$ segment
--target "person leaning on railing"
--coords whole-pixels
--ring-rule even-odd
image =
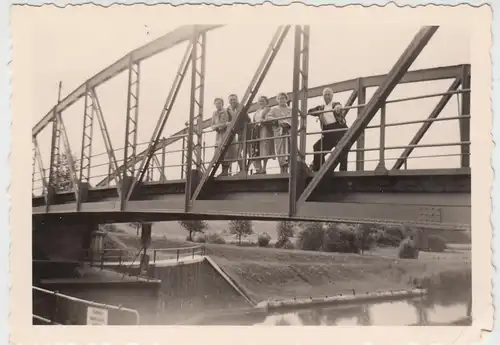
[[[247,125],[251,122],[249,115],[246,113],[240,114],[240,121],[235,125],[234,129],[236,134],[235,137],[237,137],[236,151],[236,155],[238,160],[238,164],[240,169],[239,174],[244,173],[244,167],[243,160],[247,160],[247,150],[243,153],[243,143],[245,137],[250,138],[250,126]],[[231,121],[236,121],[237,114],[242,110],[242,106],[239,102],[237,95],[231,94],[229,97],[229,105],[227,109],[228,114],[230,115]]]
[[[321,138],[313,145],[314,154],[313,163],[311,167],[312,171],[318,171],[325,161],[326,153],[322,153],[325,151],[330,151],[340,142],[348,127],[346,123],[345,116],[341,104],[338,102],[333,101],[333,90],[329,88],[325,88],[323,91],[324,104],[308,110],[308,114],[319,118],[321,126],[322,134]],[[347,153],[340,160],[340,164],[339,171],[347,171]],[[323,132],[329,130],[337,130],[332,132]]]
[[[274,154],[273,132],[270,123],[266,122],[267,116],[271,110],[269,106],[269,101],[267,97],[261,96],[258,101],[259,108],[255,111],[253,118],[253,124],[251,134],[251,139],[254,140],[251,145],[251,153],[252,161],[256,169],[256,174],[266,174],[267,162]]]
[[[212,129],[216,132],[215,145],[217,149],[219,147],[226,132],[227,128],[231,121],[231,118],[226,109],[224,109],[224,102],[222,98],[215,98],[214,103],[216,108],[214,112],[212,118]],[[220,176],[227,176],[229,171],[229,167],[232,161],[236,160],[236,149],[235,145],[229,145],[229,146],[223,158],[222,167],[222,171]]]
[[[271,124],[273,130],[275,154],[276,154],[280,167],[282,173],[287,173],[289,165],[290,143],[291,115],[291,109],[288,105],[289,101],[287,94],[281,91],[276,98],[279,105],[271,110],[267,117],[268,120],[272,120]]]

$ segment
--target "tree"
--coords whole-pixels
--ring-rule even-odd
[[[245,237],[254,233],[253,232],[252,222],[248,220],[233,220],[229,222],[229,229],[230,233],[236,235],[238,239],[239,244],[241,245],[241,241],[242,237]]]
[[[59,158],[59,164],[55,172],[57,174],[57,178],[58,182],[57,191],[62,192],[66,192],[72,190],[74,186],[71,174],[70,161],[66,153],[62,153]],[[77,160],[73,155],[73,162],[75,166],[75,171],[78,177],[78,164]]]
[[[300,249],[305,250],[316,251],[323,247],[325,231],[323,224],[318,222],[311,222],[304,224],[305,228],[302,229],[299,235],[298,243]]]
[[[361,251],[361,254],[364,254],[364,250],[365,250],[369,249],[372,245],[374,241],[374,233],[377,231],[369,224],[361,224],[357,227],[356,231],[356,235],[357,239],[360,244],[359,246]]]
[[[208,228],[208,224],[205,221],[201,220],[182,220],[184,221],[179,221],[180,225],[185,228],[188,232],[189,233],[188,237],[189,241],[193,242],[192,235],[194,233],[203,233]]]
[[[278,238],[276,243],[276,247],[278,248],[282,248],[286,243],[290,242],[290,238],[294,236],[294,223],[290,221],[280,221],[277,225],[277,232]]]

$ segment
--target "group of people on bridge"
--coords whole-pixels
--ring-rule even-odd
[[[247,172],[249,166],[253,164],[256,170],[256,174],[266,174],[268,159],[277,159],[282,173],[287,173],[289,168],[290,138],[292,119],[291,102],[286,93],[280,92],[276,98],[278,105],[272,109],[269,105],[269,99],[263,95],[258,98],[258,108],[253,115],[253,120],[247,113],[241,114],[242,121],[239,121],[234,129],[236,134],[233,141],[229,146],[221,162],[222,170],[220,176],[228,176],[231,163],[238,161],[240,174]],[[310,169],[317,172],[324,162],[326,154],[338,144],[348,127],[345,118],[345,113],[340,103],[333,100],[334,91],[330,88],[325,88],[322,93],[324,104],[318,106],[308,110],[307,114],[319,118],[322,133],[321,138],[313,145],[314,155],[313,162]],[[232,94],[228,96],[229,105],[225,108],[223,98],[215,98],[214,102],[215,108],[212,118],[212,129],[216,132],[215,147],[219,147],[229,127],[242,108],[237,95]],[[340,170],[347,170],[347,153],[340,159]],[[243,164],[248,155],[249,160],[247,165]],[[248,146],[244,149],[245,140]]]

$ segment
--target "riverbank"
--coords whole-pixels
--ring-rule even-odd
[[[256,302],[297,298],[322,297],[346,294],[409,289],[420,286],[422,282],[444,274],[471,274],[470,253],[421,253],[419,260],[405,259],[398,259],[396,248],[381,249],[361,255],[353,254],[313,252],[307,251],[252,247],[239,247],[224,245],[207,244],[207,254]]]
[[[403,290],[421,286],[424,281],[443,275],[466,275],[471,273],[470,252],[458,251],[439,253],[421,252],[418,260],[406,259],[397,259],[397,248],[378,248],[360,255],[356,254],[333,253],[254,247],[241,247],[230,245],[206,244],[207,254],[254,303],[271,300],[280,300],[298,298],[316,298],[343,294],[364,293],[378,291]],[[122,241],[132,247],[136,240]],[[153,239],[152,247],[159,248],[160,244]]]

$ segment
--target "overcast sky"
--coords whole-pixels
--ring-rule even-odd
[[[169,25],[168,16],[172,14],[167,7],[136,7],[119,11],[112,16],[104,9],[96,7],[71,7],[64,9],[50,9],[50,21],[46,11],[23,11],[23,23],[31,23],[20,30],[20,21],[13,21],[13,37],[14,57],[18,56],[18,75],[26,94],[26,101],[31,103],[32,114],[25,114],[34,124],[52,108],[57,100],[58,84],[62,80],[62,97],[67,95],[86,80],[130,51],[176,28],[179,24]],[[352,25],[311,25],[311,34],[309,83],[311,87],[358,77],[387,73],[419,29],[417,25],[375,26],[352,23]],[[231,93],[236,93],[242,97],[276,29],[273,24],[230,25],[208,33],[204,117],[211,117],[214,97],[226,97]],[[141,64],[139,142],[148,142],[170,88],[179,63],[186,48],[184,44],[148,59]],[[410,69],[418,69],[469,63],[469,38],[465,27],[450,26],[440,28]],[[126,105],[126,73],[122,73],[97,89],[114,148],[123,148]],[[279,91],[292,91],[293,35],[291,30],[259,91],[259,95],[275,96]],[[387,122],[424,119],[429,115],[439,98],[387,105]],[[189,76],[185,79],[163,134],[167,136],[181,129],[189,114]],[[83,118],[83,99],[73,105],[63,114],[72,149],[79,156]],[[434,123],[421,143],[446,143],[459,141],[457,121]],[[446,91],[452,80],[398,86],[389,99]],[[406,145],[421,125],[408,126],[387,129],[386,142],[387,146]],[[414,159],[409,166],[415,168],[458,167],[459,157],[448,158]],[[45,168],[48,168],[49,158],[50,126],[38,136]],[[440,148],[415,150],[413,155],[459,153],[459,147]],[[105,147],[96,122],[93,153],[103,152]],[[441,116],[458,116],[458,103],[454,96]],[[366,141],[366,147],[378,147],[379,139],[378,130],[369,130]],[[308,122],[308,131],[319,130],[319,125],[312,117]],[[386,153],[387,158],[398,157],[402,150],[391,150]],[[350,93],[335,95],[336,100],[345,102]],[[308,137],[307,147],[310,152],[316,138]],[[366,159],[376,159],[378,152],[367,152]],[[316,106],[322,99],[311,99],[308,106]],[[107,169],[95,168],[91,174],[101,174]],[[377,162],[367,162],[365,167],[373,169]],[[94,164],[104,163],[105,157],[95,159]],[[356,114],[352,111],[347,122],[351,123]],[[169,160],[178,164],[178,155]],[[380,118],[376,115],[372,123],[377,124]],[[367,97],[372,95],[375,89],[369,89]],[[387,160],[388,167],[393,164],[394,160]],[[207,137],[207,142],[213,141],[213,137]],[[207,160],[212,153],[207,151]],[[122,159],[123,152],[116,157]]]

